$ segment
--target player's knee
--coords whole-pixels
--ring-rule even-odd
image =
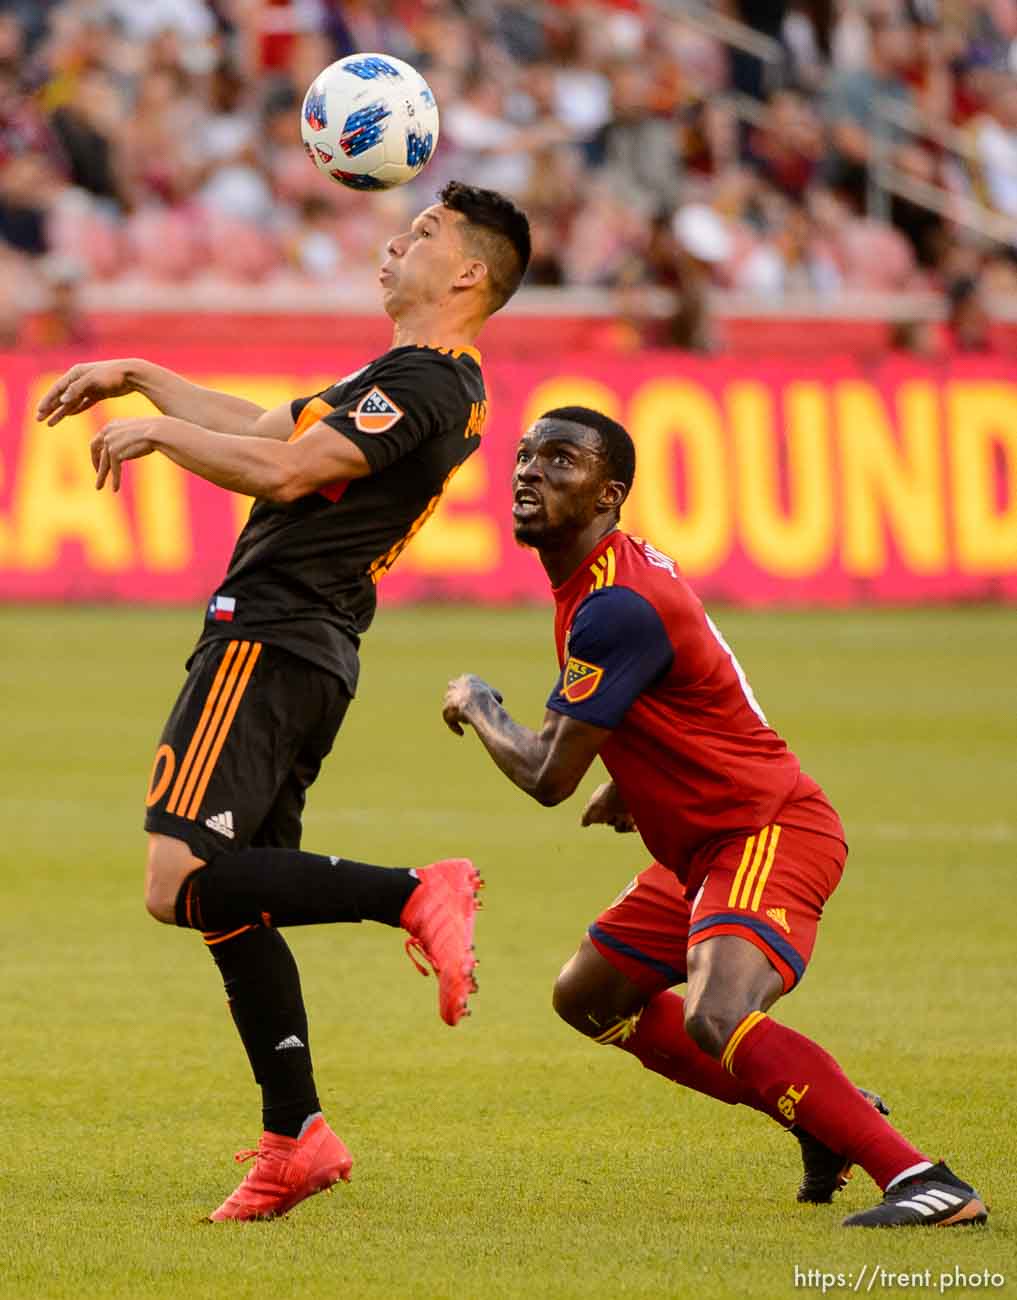
[[[144,899],[146,909],[152,918],[164,924],[172,925],[176,923],[176,903],[180,888],[187,876],[204,864],[183,843],[165,836],[151,835],[150,839],[145,878]]]
[[[563,1021],[580,1032],[592,1036],[597,1032],[594,1023],[589,1017],[590,1010],[588,993],[580,979],[576,976],[574,959],[570,959],[562,969],[555,982],[552,993],[552,1005],[555,1012]]]
[[[697,1000],[686,999],[685,1026],[686,1031],[700,1049],[716,1059],[720,1058],[731,1035],[743,1017],[722,1004],[702,996]]]
[[[580,948],[561,970],[553,988],[552,1005],[557,1015],[580,1033],[595,1039],[603,1038],[605,1032],[630,1020],[643,1006],[645,998],[638,989],[609,967],[592,946],[587,938]]]

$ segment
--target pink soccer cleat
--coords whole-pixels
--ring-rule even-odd
[[[210,1222],[267,1220],[282,1216],[306,1198],[328,1189],[338,1181],[349,1181],[352,1164],[350,1153],[322,1116],[316,1119],[299,1140],[265,1131],[257,1149],[238,1152],[234,1158],[238,1164],[254,1157],[255,1164],[234,1192],[209,1217]]]
[[[406,950],[417,969],[426,976],[428,970],[414,957],[414,952],[421,954],[439,976],[439,1008],[442,1019],[452,1027],[468,1012],[468,997],[478,988],[473,974],[476,963],[472,940],[481,879],[470,860],[453,859],[436,862],[415,872],[420,882],[403,909],[400,922],[412,937],[406,941]]]

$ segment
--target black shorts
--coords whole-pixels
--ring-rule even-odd
[[[185,841],[195,855],[207,861],[214,854],[254,845],[299,848],[304,799],[334,741],[351,699],[336,676],[278,647],[254,641],[224,639],[201,646],[191,661],[188,677],[166,724],[154,761],[147,797],[146,829]]]

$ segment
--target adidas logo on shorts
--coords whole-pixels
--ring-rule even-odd
[[[225,812],[213,815],[206,819],[205,825],[214,831],[232,840],[235,836],[233,815],[230,810]]]

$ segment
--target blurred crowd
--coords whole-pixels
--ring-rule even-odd
[[[353,295],[372,286],[383,243],[452,176],[507,191],[528,209],[535,235],[530,285],[600,287],[617,295],[608,342],[621,348],[651,343],[709,350],[713,341],[705,301],[717,286],[776,303],[802,293],[834,300],[846,291],[936,292],[978,316],[986,295],[1016,295],[1017,167],[1017,0],[736,0],[705,6],[631,0],[610,3],[418,0],[0,0],[0,301],[0,345],[20,336],[18,303],[46,297],[37,342],[74,340],[87,329],[76,310],[76,287],[88,280],[132,280],[146,285],[221,284],[226,307],[230,284],[342,284]],[[299,109],[306,87],[323,66],[355,50],[385,51],[410,61],[428,77],[441,109],[441,141],[431,164],[412,185],[378,195],[347,191],[312,168],[300,144]],[[779,57],[762,59],[727,46],[698,14],[736,18],[771,39]],[[972,205],[997,218],[989,234],[953,218]],[[890,164],[907,192],[889,192],[877,182]],[[933,187],[943,213],[916,201]],[[921,331],[900,341],[922,351]],[[923,129],[931,120],[958,133]]]

